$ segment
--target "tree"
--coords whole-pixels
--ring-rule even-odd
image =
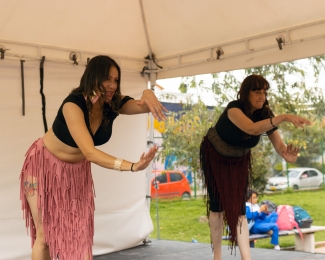
[[[322,120],[325,115],[325,103],[323,89],[317,86],[318,77],[325,67],[325,56],[321,56],[308,59],[310,66],[313,70],[315,79],[315,85],[307,87],[305,79],[306,73],[306,69],[295,61],[278,64],[268,65],[260,67],[224,73],[216,73],[212,74],[213,82],[211,86],[206,86],[203,81],[196,81],[196,77],[188,77],[184,78],[180,86],[180,90],[184,93],[194,89],[199,96],[199,100],[195,105],[191,102],[187,103],[187,108],[180,117],[170,117],[166,125],[166,132],[163,136],[163,142],[160,156],[175,155],[176,159],[175,166],[183,165],[191,167],[196,173],[199,169],[199,147],[203,137],[210,126],[214,125],[224,106],[231,100],[237,99],[236,95],[239,89],[241,81],[247,76],[251,74],[261,74],[270,82],[271,88],[268,94],[268,98],[270,106],[275,114],[291,113],[303,116],[311,119],[315,123],[306,130],[297,129],[291,124],[281,124],[280,131],[286,143],[292,143],[301,147],[300,157],[297,161],[297,165],[305,166],[319,155],[319,149],[314,145],[325,139],[322,128],[323,124]],[[252,149],[253,157],[253,182],[254,188],[261,192],[264,190],[266,182],[265,176],[269,173],[275,160],[275,152],[270,143],[263,139],[257,147]],[[200,95],[206,91],[215,96],[216,103],[220,105],[215,107],[214,113],[209,112]]]
[[[200,100],[197,103],[193,104],[189,101],[185,107],[185,111],[169,115],[166,125],[166,131],[162,135],[163,139],[162,148],[158,154],[158,159],[163,159],[169,156],[176,156],[175,166],[187,166],[191,169],[195,176],[199,169],[199,146],[208,128],[211,127],[216,120],[216,118],[220,113],[220,109],[216,108],[213,110],[208,110],[207,106]]]

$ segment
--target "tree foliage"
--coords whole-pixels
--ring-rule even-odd
[[[325,63],[325,56],[309,58],[305,66],[295,61],[252,68],[224,73],[212,73],[213,83],[208,86],[202,81],[197,81],[195,77],[185,77],[179,88],[181,92],[185,93],[192,89],[196,90],[199,100],[196,104],[188,103],[187,108],[181,115],[169,117],[166,127],[166,132],[163,136],[162,150],[159,155],[163,158],[168,155],[176,155],[175,166],[183,165],[191,167],[194,172],[199,171],[199,146],[209,127],[213,126],[223,109],[229,101],[236,99],[241,82],[247,76],[253,74],[260,74],[268,80],[271,86],[268,95],[270,106],[275,115],[288,113],[299,115],[308,118],[313,121],[313,125],[304,130],[295,128],[292,124],[286,123],[281,124],[279,130],[285,142],[301,147],[300,156],[296,162],[296,166],[309,166],[320,154],[320,149],[318,143],[325,139],[323,130],[325,111],[324,89],[317,85],[320,73],[324,73]],[[259,145],[252,149],[253,157],[253,184],[256,189],[263,191],[266,183],[265,176],[270,172],[276,161],[275,152],[267,138],[263,137]],[[207,91],[215,97],[217,105],[212,113],[202,101],[201,94]],[[312,84],[306,84],[306,76],[311,67],[314,79]]]
[[[166,131],[162,134],[163,140],[161,152],[158,155],[158,159],[162,158],[163,160],[166,156],[171,155],[176,156],[175,167],[185,165],[191,168],[193,172],[199,172],[199,146],[208,128],[212,126],[220,113],[217,108],[214,110],[208,110],[207,106],[200,100],[194,104],[190,102],[187,103],[183,112],[175,113],[171,113],[168,117],[166,124]]]

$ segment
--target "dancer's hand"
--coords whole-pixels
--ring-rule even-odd
[[[282,153],[282,157],[288,162],[290,163],[294,163],[296,160],[298,156],[298,154],[300,150],[300,148],[296,147],[291,144],[289,144],[288,146],[287,144],[286,150]]]
[[[144,152],[141,156],[139,162],[135,163],[134,162],[133,169],[134,172],[142,170],[146,168],[154,158],[156,153],[158,150],[158,146],[154,145],[154,146],[150,148],[150,150],[145,154]]]
[[[168,111],[159,101],[155,95],[154,92],[148,89],[144,91],[140,101],[137,102],[138,105],[141,106],[145,104],[146,104],[155,119],[164,121],[167,119],[163,111],[168,112]]]
[[[308,120],[302,117],[296,115],[288,114],[287,113],[285,120],[286,121],[292,123],[295,127],[300,128],[304,128],[305,125],[310,125],[312,124],[311,121]]]

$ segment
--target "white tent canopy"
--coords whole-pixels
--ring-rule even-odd
[[[156,70],[158,79],[224,71],[321,55],[325,53],[325,2],[321,0],[288,0],[284,1],[278,0],[233,0],[229,1],[223,0],[121,0],[117,1],[109,0],[79,1],[3,0],[1,4],[0,29],[0,44],[7,48],[6,57],[33,57],[39,59],[44,55],[48,59],[69,61],[69,54],[73,51],[77,52],[81,63],[86,63],[88,57],[92,57],[97,53],[108,54],[117,59],[124,70],[141,72],[145,64],[144,58],[154,52],[158,64],[164,68]],[[280,52],[276,39],[282,36],[285,45]],[[220,47],[224,53],[218,60],[216,52]]]
[[[28,146],[43,133],[39,87],[39,65],[41,58],[45,56],[44,91],[47,103],[47,120],[50,128],[60,103],[69,91],[77,85],[88,59],[98,54],[107,54],[115,58],[122,68],[122,92],[139,99],[143,89],[147,88],[147,79],[153,84],[159,79],[240,69],[325,54],[325,1],[321,0],[244,0],[114,0],[74,1],[2,0],[0,7],[0,101],[0,118],[2,125],[0,140],[0,162],[1,188],[0,206],[2,210],[0,216],[0,259],[28,259],[30,251],[28,238],[25,232],[20,209],[18,175]],[[96,188],[95,235],[94,254],[101,254],[123,249],[139,244],[153,230],[146,202],[146,197],[148,190],[146,173],[119,173],[94,166],[93,173]],[[132,117],[120,116],[114,125],[112,140],[100,149],[113,155],[135,161],[146,148],[147,132],[147,119],[146,114]],[[26,116],[22,115],[21,67],[19,59],[24,61]],[[141,77],[141,72],[150,77]],[[74,53],[76,60],[70,60]]]

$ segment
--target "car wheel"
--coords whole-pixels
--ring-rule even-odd
[[[184,192],[186,193],[183,193],[182,198],[182,200],[188,200],[192,197],[191,196],[188,192]]]
[[[293,188],[294,190],[298,190],[299,188],[299,186],[298,185],[294,185]]]

